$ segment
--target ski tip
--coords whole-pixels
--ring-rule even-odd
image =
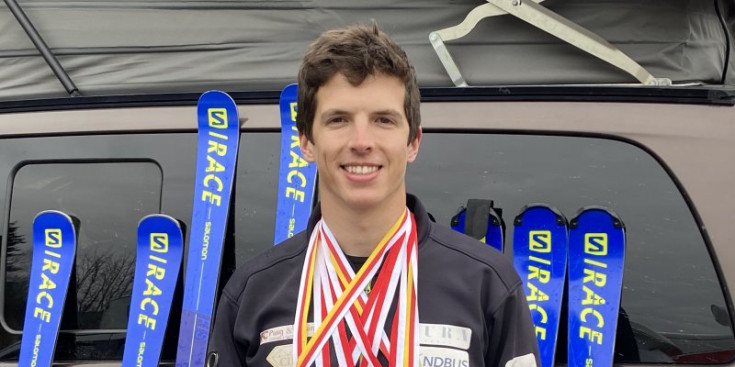
[[[35,226],[36,221],[42,220],[45,218],[51,218],[56,221],[61,220],[65,221],[71,224],[73,232],[75,236],[79,232],[80,222],[78,218],[74,216],[58,210],[45,210],[40,212],[34,217],[33,222]]]
[[[210,90],[203,92],[200,97],[201,98],[205,96],[226,96],[231,99],[232,98],[227,92],[220,90]]]
[[[34,216],[34,221],[35,221],[43,216],[59,216],[71,222],[74,221],[72,217],[66,213],[58,210],[45,210],[36,214],[35,218]]]
[[[588,213],[596,212],[600,212],[605,213],[611,217],[613,227],[617,229],[621,229],[625,230],[625,226],[623,222],[615,211],[609,208],[603,206],[597,205],[589,205],[583,207],[579,209],[569,223],[570,230],[578,227],[579,222],[579,218],[584,215]]]
[[[166,220],[172,223],[173,224],[181,230],[182,228],[182,222],[179,220],[175,218],[165,214],[153,213],[155,214],[150,214],[145,216],[139,220],[138,224],[138,228],[143,223],[147,221],[154,220]]]
[[[283,113],[284,113],[291,118],[287,120],[291,120],[295,121],[295,116],[296,106],[292,111],[292,103],[295,107],[297,101],[298,95],[298,86],[296,83],[292,83],[283,88],[280,95],[279,102],[282,112],[282,119],[284,118]]]
[[[298,87],[298,84],[296,83],[292,83],[287,85],[282,89],[282,94],[285,93],[289,92],[296,91]]]
[[[233,104],[236,104],[233,98],[226,92],[219,90],[210,90],[202,93],[198,100],[198,104],[211,100],[223,99]]]
[[[225,92],[216,90],[211,90],[201,94],[197,102],[197,111],[198,127],[200,132],[208,128],[215,128],[221,130],[239,130],[247,119],[240,119],[240,114],[237,104],[233,98]],[[237,144],[234,149],[237,150]]]
[[[280,97],[280,104],[295,102],[298,96],[298,86],[295,82],[284,87],[281,92]]]
[[[546,203],[529,203],[521,208],[518,215],[514,219],[514,226],[518,226],[522,225],[523,221],[522,219],[525,213],[530,210],[539,208],[549,210],[555,215],[556,219],[558,225],[566,225],[569,223],[563,213],[554,206]]]

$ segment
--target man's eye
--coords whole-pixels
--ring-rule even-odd
[[[384,124],[393,124],[394,122],[394,120],[390,118],[386,117],[378,117],[376,121],[379,123]]]
[[[338,123],[342,123],[346,121],[347,120],[343,117],[332,117],[334,118],[329,118],[327,121],[328,124]]]

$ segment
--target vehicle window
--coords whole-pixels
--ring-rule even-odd
[[[417,161],[408,168],[408,190],[418,195],[440,224],[448,225],[457,208],[471,198],[491,199],[502,209],[506,226],[506,250],[512,245],[512,220],[527,203],[543,202],[556,206],[570,220],[582,206],[601,205],[613,209],[625,222],[627,233],[627,247],[621,310],[627,315],[627,323],[621,322],[618,327],[616,362],[638,362],[720,363],[735,359],[735,341],[722,288],[701,232],[684,198],[668,174],[654,158],[643,150],[625,142],[596,138],[519,135],[455,134],[426,134],[423,139]],[[565,363],[565,342],[560,342],[556,362]],[[559,341],[566,341],[566,335],[559,335]]]
[[[136,228],[140,218],[152,213],[171,212],[178,218],[183,210],[173,205],[164,205],[172,200],[161,192],[176,193],[178,185],[169,185],[163,178],[163,171],[174,171],[178,160],[194,159],[175,149],[180,146],[184,153],[193,134],[133,134],[125,135],[42,137],[0,139],[0,176],[6,178],[0,181],[0,198],[3,254],[2,311],[0,315],[0,360],[17,360],[20,344],[31,255],[31,227],[34,216],[42,210],[53,209],[62,210],[79,219],[80,225],[75,271],[68,295],[56,350],[55,360],[113,360],[122,358],[135,254]]]
[[[32,222],[37,213],[47,209],[61,210],[77,218],[80,222],[77,247],[75,277],[70,283],[65,313],[61,328],[65,330],[125,329],[135,262],[135,230],[141,213],[154,213],[160,211],[161,170],[152,162],[116,162],[112,163],[54,163],[28,164],[19,168],[12,179],[6,248],[3,315],[4,326],[12,332],[22,332],[31,260]],[[99,341],[94,335],[81,335],[76,342],[82,346],[87,338],[88,348],[94,348]],[[60,352],[75,350],[69,338],[64,336],[60,341]]]
[[[248,132],[241,135],[241,145],[238,158],[238,168],[236,174],[235,209],[230,214],[234,214],[235,224],[234,232],[236,246],[235,250],[236,266],[241,266],[244,262],[258,253],[273,246],[276,206],[277,199],[280,145],[280,133],[252,133]]]
[[[616,362],[718,363],[732,359],[735,343],[726,301],[704,239],[683,195],[661,165],[647,152],[628,143],[600,138],[501,134],[438,133],[426,131],[418,160],[408,167],[408,191],[418,195],[439,223],[447,226],[458,207],[471,198],[493,199],[508,225],[506,248],[512,243],[512,218],[528,203],[545,202],[557,207],[570,219],[582,205],[603,205],[616,211],[626,224],[628,242],[622,302],[622,326],[618,329]],[[4,225],[5,267],[3,329],[0,333],[0,360],[17,360],[28,273],[31,219],[38,211],[55,208],[69,211],[82,220],[77,267],[78,285],[85,258],[110,256],[120,266],[134,259],[135,228],[140,217],[155,212],[164,212],[184,221],[190,228],[196,138],[194,133],[170,134],[130,134],[101,136],[6,139],[0,145],[0,177],[11,177],[7,182],[0,180],[0,206],[9,211],[1,213]],[[223,275],[272,245],[277,186],[280,136],[275,132],[245,132],[241,138],[233,209],[234,245],[226,251]],[[124,329],[128,307],[124,294],[116,302],[88,299],[81,284],[77,290],[78,315],[74,327],[91,331],[60,334],[57,360],[121,359],[125,335],[113,329]],[[178,314],[172,310],[163,360],[174,359]],[[44,159],[94,159],[114,162],[32,163]],[[565,343],[560,341],[557,362],[565,363]],[[100,280],[114,275],[110,265],[99,272]],[[13,171],[23,161],[30,162]]]
[[[158,212],[160,207],[161,170],[152,162],[117,163],[56,163],[23,165],[14,176],[11,194],[5,275],[4,320],[12,330],[22,331],[31,259],[32,222],[36,214],[44,210],[60,210],[80,220],[76,258],[76,279],[67,297],[77,308],[76,321],[65,326],[70,329],[126,329],[126,317],[118,317],[127,313],[135,264],[136,229],[140,213]]]
[[[17,360],[21,337],[30,262],[31,222],[37,212],[48,209],[60,209],[79,218],[81,222],[77,258],[77,313],[66,311],[71,316],[65,317],[57,345],[56,360],[118,360],[122,357],[132,281],[130,273],[116,271],[122,267],[131,272],[135,254],[135,236],[137,223],[145,215],[162,212],[184,221],[186,229],[190,228],[196,154],[196,133],[170,133],[166,134],[136,134],[0,139],[0,176],[11,180],[0,180],[0,208],[6,209],[0,213],[1,242],[6,250],[3,291],[0,337],[0,360]],[[235,222],[236,256],[224,256],[223,267],[228,269],[236,265],[228,263],[236,257],[238,266],[256,253],[272,246],[280,136],[276,133],[248,133],[242,134],[232,215]],[[175,357],[182,292],[180,283],[175,293],[162,359],[171,361]],[[97,271],[93,280],[83,276],[88,266],[82,260],[88,258],[106,260],[105,266],[91,267]],[[110,287],[99,295],[100,283],[111,280],[127,287],[124,291]],[[62,160],[66,162],[48,164],[49,160]],[[121,296],[112,301],[112,294]]]

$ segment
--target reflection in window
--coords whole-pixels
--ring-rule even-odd
[[[76,282],[72,277],[62,329],[125,329],[126,325],[135,263],[136,230],[138,221],[146,215],[159,212],[162,176],[158,165],[148,162],[131,162],[127,163],[63,163],[31,164],[21,167],[13,177],[5,270],[4,320],[11,329],[22,331],[31,258],[32,220],[38,212],[51,209],[62,211],[80,220],[76,261]],[[69,304],[76,304],[76,314],[69,314]]]
[[[735,346],[728,307],[701,232],[681,193],[661,165],[643,150],[626,143],[604,139],[555,136],[433,133],[426,131],[417,161],[409,166],[407,177],[408,191],[418,195],[440,224],[447,225],[459,206],[471,198],[492,199],[502,210],[508,226],[506,248],[512,242],[512,218],[529,202],[548,202],[570,217],[582,206],[594,204],[611,207],[626,223],[628,243],[622,305],[625,312],[618,330],[616,362],[709,363],[732,359]],[[145,215],[159,211],[161,172],[154,163],[79,163],[75,164],[33,164],[22,167],[14,177],[6,237],[7,251],[4,318],[13,330],[21,330],[30,262],[31,222],[36,213],[50,208],[65,211],[82,220],[77,263],[76,320],[66,318],[67,328],[94,329],[124,329],[128,310],[137,221]],[[279,133],[249,132],[243,135],[237,173],[236,202],[233,208],[235,255],[224,258],[238,266],[272,245],[278,172]],[[140,151],[142,157],[154,157],[167,171],[165,210],[189,221],[191,207],[195,134],[164,134],[103,138],[101,146],[118,145],[121,151]],[[101,333],[88,335],[61,334],[56,354],[66,360],[121,359],[124,333]],[[17,359],[17,335],[0,334],[0,356],[0,360]],[[175,354],[177,329],[173,327],[164,348],[164,359],[171,360]],[[558,364],[566,361],[564,335],[559,335]],[[0,155],[5,160],[12,146],[4,141]],[[76,146],[75,141],[62,140],[65,146]]]
[[[735,358],[735,341],[724,295],[701,232],[684,198],[668,174],[654,158],[640,148],[623,142],[597,138],[528,135],[435,133],[425,131],[417,161],[408,166],[407,189],[418,196],[440,224],[448,226],[458,207],[471,198],[491,199],[501,208],[507,225],[506,248],[512,244],[512,219],[527,203],[544,202],[555,206],[571,219],[579,208],[589,205],[601,205],[613,209],[622,217],[627,229],[627,250],[621,311],[617,339],[616,362],[681,363],[718,363]],[[278,166],[278,134],[244,134],[247,140],[241,149],[237,185],[235,251],[238,266],[272,245]],[[557,362],[566,362],[566,334],[560,334]],[[562,333],[567,332],[564,318],[560,327]]]
[[[418,195],[440,224],[448,225],[457,208],[471,198],[490,199],[501,209],[508,228],[506,232],[506,249],[512,245],[512,220],[527,203],[544,202],[555,206],[571,219],[579,208],[589,205],[601,205],[613,209],[625,222],[627,233],[626,259],[620,319],[626,324],[618,326],[616,362],[719,363],[735,359],[735,341],[724,295],[702,234],[684,198],[662,166],[642,149],[626,143],[607,139],[557,136],[471,134],[437,134],[425,133],[417,161],[408,167],[407,190]],[[560,341],[556,361],[564,363],[566,354],[566,343]],[[567,340],[561,334],[559,340]]]

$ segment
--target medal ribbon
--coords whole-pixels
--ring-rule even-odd
[[[360,366],[380,366],[377,356],[381,351],[392,366],[413,366],[418,360],[418,312],[416,297],[418,243],[413,215],[406,209],[401,216],[378,244],[356,275],[323,219],[317,223],[310,239],[302,272],[295,320],[294,359],[297,367],[304,367],[314,364],[321,366],[329,363],[329,342],[330,338],[340,365],[355,366],[355,361],[359,361]],[[387,338],[385,326],[396,292],[398,300],[392,321],[391,338]],[[306,327],[312,299],[313,299],[315,334],[308,340]],[[364,290],[377,273],[377,277],[369,296]]]

